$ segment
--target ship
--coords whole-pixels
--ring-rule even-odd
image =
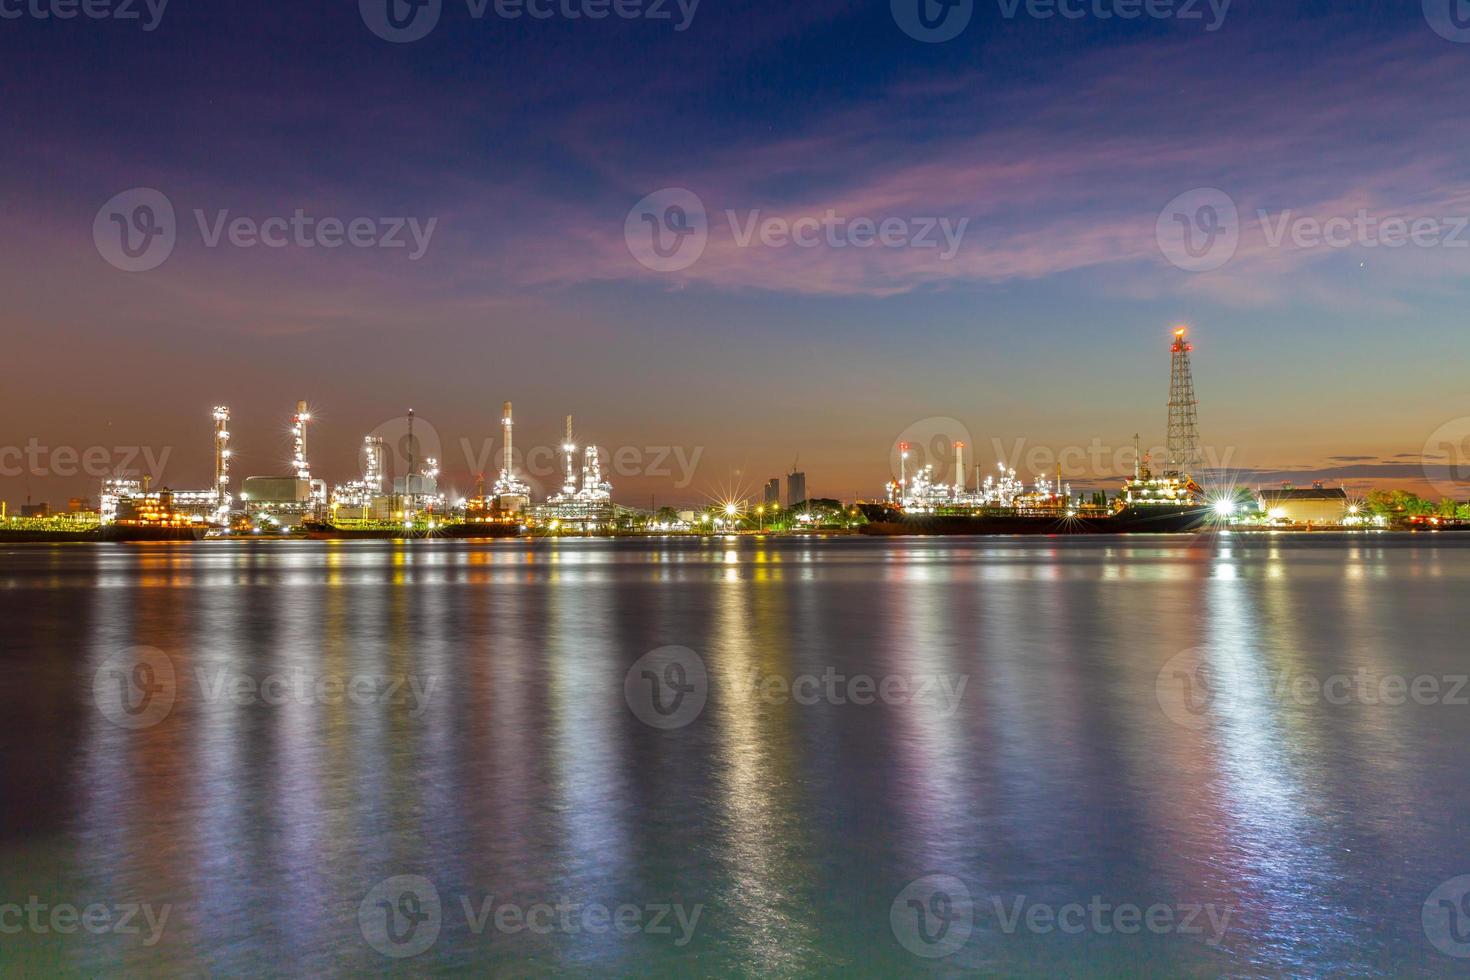
[[[100,526],[100,538],[104,541],[200,541],[213,526],[194,514],[175,508],[172,491],[163,490],[153,494],[145,494],[129,500],[119,512],[122,516]]]
[[[940,506],[908,508],[891,499],[888,503],[858,505],[869,522],[861,528],[862,533],[880,536],[919,535],[1050,535],[1152,533],[1191,533],[1204,529],[1214,514],[1201,487],[1188,475],[1176,472],[1157,475],[1151,471],[1148,454],[1137,456],[1133,478],[1126,480],[1114,508],[1072,505],[1060,490],[1060,478],[1055,491],[1043,480],[1036,492],[1004,496],[1008,506]],[[920,494],[943,494],[943,486],[931,489],[922,472],[914,483]],[[1001,485],[1015,484],[1013,470],[1003,474]]]
[[[440,527],[437,533],[448,538],[465,539],[511,538],[520,535],[524,523],[519,515],[501,506],[500,502],[505,496],[486,496],[483,477],[479,481],[476,495],[464,502],[462,520],[447,522]],[[504,409],[509,419],[510,405],[508,401]],[[502,483],[506,482],[506,477],[502,475]]]
[[[1187,338],[1187,328],[1180,326],[1172,333],[1167,458],[1162,474],[1152,472],[1149,455],[1141,453],[1137,434],[1134,438],[1134,472],[1111,507],[1077,505],[1072,501],[1070,487],[1063,485],[1059,466],[1054,486],[1041,478],[1032,490],[1025,487],[1012,469],[1000,464],[1000,473],[971,489],[963,485],[965,443],[955,442],[955,484],[936,482],[932,463],[909,475],[910,443],[899,443],[899,481],[889,484],[887,503],[861,505],[869,523],[861,531],[871,535],[1192,533],[1208,526],[1215,512],[1189,472],[1201,459],[1190,355],[1194,348]]]

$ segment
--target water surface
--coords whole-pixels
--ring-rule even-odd
[[[1470,711],[1452,679],[1470,670],[1465,641],[1470,548],[1449,538],[1230,536],[1214,538],[691,540],[512,542],[226,542],[0,547],[0,903],[170,909],[160,931],[118,932],[0,931],[0,966],[38,972],[396,972],[939,975],[977,970],[1010,975],[1447,974],[1465,969],[1426,936],[1421,910],[1436,887],[1470,870]],[[1169,909],[1176,927],[1120,933],[1110,910],[1075,931],[1044,928],[1048,914],[1087,904]],[[397,945],[383,933],[418,881],[433,886],[435,938],[414,958],[395,958],[429,933]],[[692,718],[649,713],[654,679],[698,686]],[[173,686],[142,706],[140,663],[173,670]],[[495,910],[545,907],[532,928],[496,927]],[[1435,697],[1395,699],[1394,677],[1440,683]],[[599,932],[588,906],[634,909]],[[1176,928],[1192,907],[1200,932]]]

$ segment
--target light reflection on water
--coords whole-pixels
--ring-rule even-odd
[[[986,970],[1012,974],[1158,972],[1448,972],[1455,964],[1424,941],[1418,907],[1437,883],[1470,870],[1463,826],[1470,790],[1462,761],[1470,708],[1246,698],[1194,728],[1174,722],[1155,689],[1163,664],[1191,647],[1223,684],[1344,674],[1449,676],[1470,670],[1459,609],[1470,574],[1470,548],[1448,539],[1234,537],[1207,539],[684,540],[520,542],[257,542],[148,547],[11,547],[0,552],[0,655],[9,681],[0,689],[0,899],[171,903],[165,938],[151,949],[128,937],[31,935],[0,939],[0,958],[40,971],[392,970],[358,932],[357,903],[383,877],[420,873],[435,882],[445,903],[442,935],[414,969],[806,974]],[[1232,909],[1231,929],[1217,948],[1194,936],[1006,934],[994,902],[1085,902],[1096,894],[1116,903],[1214,903]],[[471,931],[461,907],[495,901],[702,905],[694,941],[677,947],[670,936]],[[955,956],[934,963],[910,955],[889,931],[889,904],[909,880],[937,871],[966,881],[980,913],[971,938]],[[662,732],[641,723],[624,702],[623,673],[643,653],[671,644],[691,648],[707,663],[712,685],[704,712],[688,727]],[[92,676],[108,657],[140,644],[172,657],[182,686],[168,719],[138,732],[114,726],[92,702]],[[808,704],[756,696],[759,679],[824,673],[965,680],[957,705]],[[294,671],[318,677],[412,677],[434,684],[424,704],[235,703],[217,684]]]

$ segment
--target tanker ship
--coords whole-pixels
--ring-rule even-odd
[[[1188,533],[1204,528],[1214,512],[1188,471],[1200,463],[1201,456],[1190,354],[1193,350],[1184,326],[1172,331],[1167,458],[1162,475],[1151,472],[1149,455],[1141,453],[1136,434],[1134,438],[1134,472],[1111,508],[1074,504],[1069,487],[1062,486],[1060,468],[1054,487],[1043,478],[1029,491],[1016,477],[1016,471],[1001,464],[1000,473],[971,489],[964,486],[964,443],[955,443],[955,484],[950,486],[935,482],[932,464],[918,469],[910,479],[907,468],[911,447],[907,442],[898,444],[898,482],[889,484],[887,502],[863,507],[869,522],[862,531],[874,535],[945,534],[1061,534]]]
[[[116,518],[100,526],[101,541],[196,541],[203,538],[212,525],[202,519],[199,515],[175,508],[173,491],[165,489],[154,493],[145,493],[124,500],[119,506]]]
[[[990,502],[937,504],[929,507],[915,506],[911,497],[903,507],[896,502],[860,505],[868,521],[861,532],[870,535],[1048,535],[1150,533],[1192,533],[1205,527],[1213,512],[1198,485],[1186,475],[1154,476],[1150,471],[1145,457],[1137,466],[1134,477],[1126,482],[1114,509],[1071,505],[1063,491],[1053,492],[1043,480],[1035,491],[1009,499],[992,494]],[[1014,479],[1014,471],[1009,471],[1001,483]]]

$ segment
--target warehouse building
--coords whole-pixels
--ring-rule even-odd
[[[1332,525],[1342,524],[1348,513],[1349,503],[1346,491],[1341,488],[1326,488],[1319,483],[1310,488],[1293,488],[1288,485],[1280,489],[1258,491],[1259,506],[1269,519],[1291,524]]]

